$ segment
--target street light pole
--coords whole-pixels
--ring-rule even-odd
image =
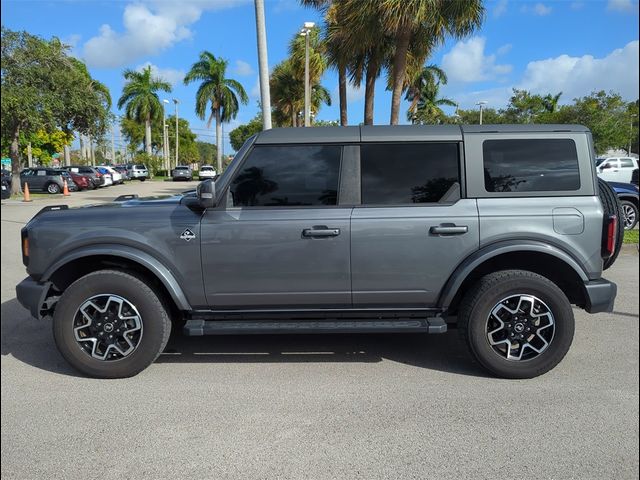
[[[179,143],[178,128],[178,105],[179,101],[177,99],[173,99],[173,100],[175,104],[175,117],[176,115],[175,132],[176,137],[175,146],[175,166],[179,165],[178,164]]]
[[[632,142],[633,132],[633,119],[638,115],[636,114],[631,114],[630,124],[629,143],[628,154],[630,157],[631,153]]]
[[[311,94],[309,64],[309,40],[312,29],[316,24],[313,22],[305,22],[301,31],[300,35],[305,37],[305,90],[304,121],[304,127],[310,127],[310,112]]]
[[[169,155],[168,152],[168,133],[166,121],[166,116],[165,105],[169,105],[169,100],[163,98],[163,169],[168,172]]]
[[[480,113],[479,120],[479,124],[482,125],[483,123],[483,113],[484,105],[485,105],[489,102],[485,101],[480,101],[475,104],[479,106]]]
[[[266,37],[265,17],[264,8],[264,0],[254,0],[256,21],[257,44],[258,54],[261,101],[263,124],[263,130],[267,130],[272,128],[270,88],[269,82],[268,61]]]

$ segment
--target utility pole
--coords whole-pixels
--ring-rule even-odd
[[[264,0],[254,0],[256,23],[257,44],[259,67],[259,72],[261,101],[263,124],[263,130],[267,130],[272,128],[270,88],[269,82],[268,61],[265,20],[264,5]]]
[[[483,113],[484,105],[485,105],[489,102],[485,101],[480,101],[475,104],[479,106],[480,111],[479,124],[482,125],[483,123]]]
[[[33,167],[33,163],[32,152],[31,142],[30,141],[27,145],[27,151],[28,167],[31,168]]]
[[[169,170],[168,165],[169,161],[168,144],[168,131],[166,121],[166,113],[164,104],[168,106],[169,102],[166,98],[163,101],[163,159],[163,169],[167,171],[167,175]]]
[[[115,166],[116,162],[115,155],[115,124],[112,124],[112,129],[111,127],[112,133],[111,152],[111,158],[112,162]]]
[[[313,22],[305,22],[301,30],[300,35],[305,37],[305,77],[304,81],[305,93],[304,118],[304,127],[310,127],[310,102],[311,98],[310,87],[309,56],[309,40],[312,29],[316,24]]]
[[[179,101],[177,99],[173,99],[173,100],[175,104],[175,114],[176,118],[175,129],[175,133],[176,137],[175,142],[175,166],[179,165],[178,164],[179,143],[178,126],[178,105]]]

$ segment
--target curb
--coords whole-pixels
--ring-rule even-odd
[[[630,244],[626,243],[628,244],[622,244],[621,251],[621,253],[623,253],[638,254],[639,250],[639,244]]]

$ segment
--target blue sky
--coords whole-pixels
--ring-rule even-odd
[[[639,25],[637,0],[528,1],[494,0],[486,2],[487,16],[482,28],[471,37],[459,41],[450,39],[436,51],[429,61],[443,67],[451,80],[442,93],[470,109],[479,100],[488,101],[491,108],[505,106],[512,88],[525,88],[537,93],[563,92],[563,102],[599,89],[618,91],[628,100],[638,99],[638,51]],[[123,85],[122,72],[125,68],[137,69],[150,63],[158,74],[174,84],[174,91],[166,98],[179,98],[180,116],[188,119],[201,140],[215,142],[213,128],[207,131],[205,122],[198,119],[193,112],[196,85],[183,86],[181,78],[203,49],[229,60],[229,74],[243,84],[250,97],[250,104],[242,109],[237,119],[225,127],[225,136],[235,126],[250,120],[256,113],[259,96],[253,0],[186,0],[182,1],[148,0],[101,1],[97,0],[2,0],[2,25],[47,37],[56,36],[73,46],[73,52],[87,63],[93,76],[108,85],[116,101]],[[322,21],[316,11],[298,6],[297,0],[266,0],[266,13],[269,65],[273,66],[286,57],[288,42],[305,21]],[[376,89],[375,123],[388,123],[391,97],[384,87],[385,79],[381,78]],[[334,96],[333,106],[321,109],[318,119],[338,120],[337,76],[329,70],[321,82]],[[351,87],[349,91],[349,122],[357,125],[363,118],[363,90]],[[232,151],[227,139],[224,152]]]

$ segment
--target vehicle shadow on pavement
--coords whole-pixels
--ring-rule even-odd
[[[166,348],[155,363],[322,363],[374,363],[388,360],[412,366],[466,375],[486,377],[486,372],[473,362],[454,330],[444,334],[433,335],[421,334],[335,334],[299,335],[262,335],[244,336],[236,335],[193,337],[173,333]],[[16,359],[37,368],[59,374],[83,377],[64,361],[55,347],[50,320],[37,321],[14,299],[1,304],[1,356],[11,355]]]

